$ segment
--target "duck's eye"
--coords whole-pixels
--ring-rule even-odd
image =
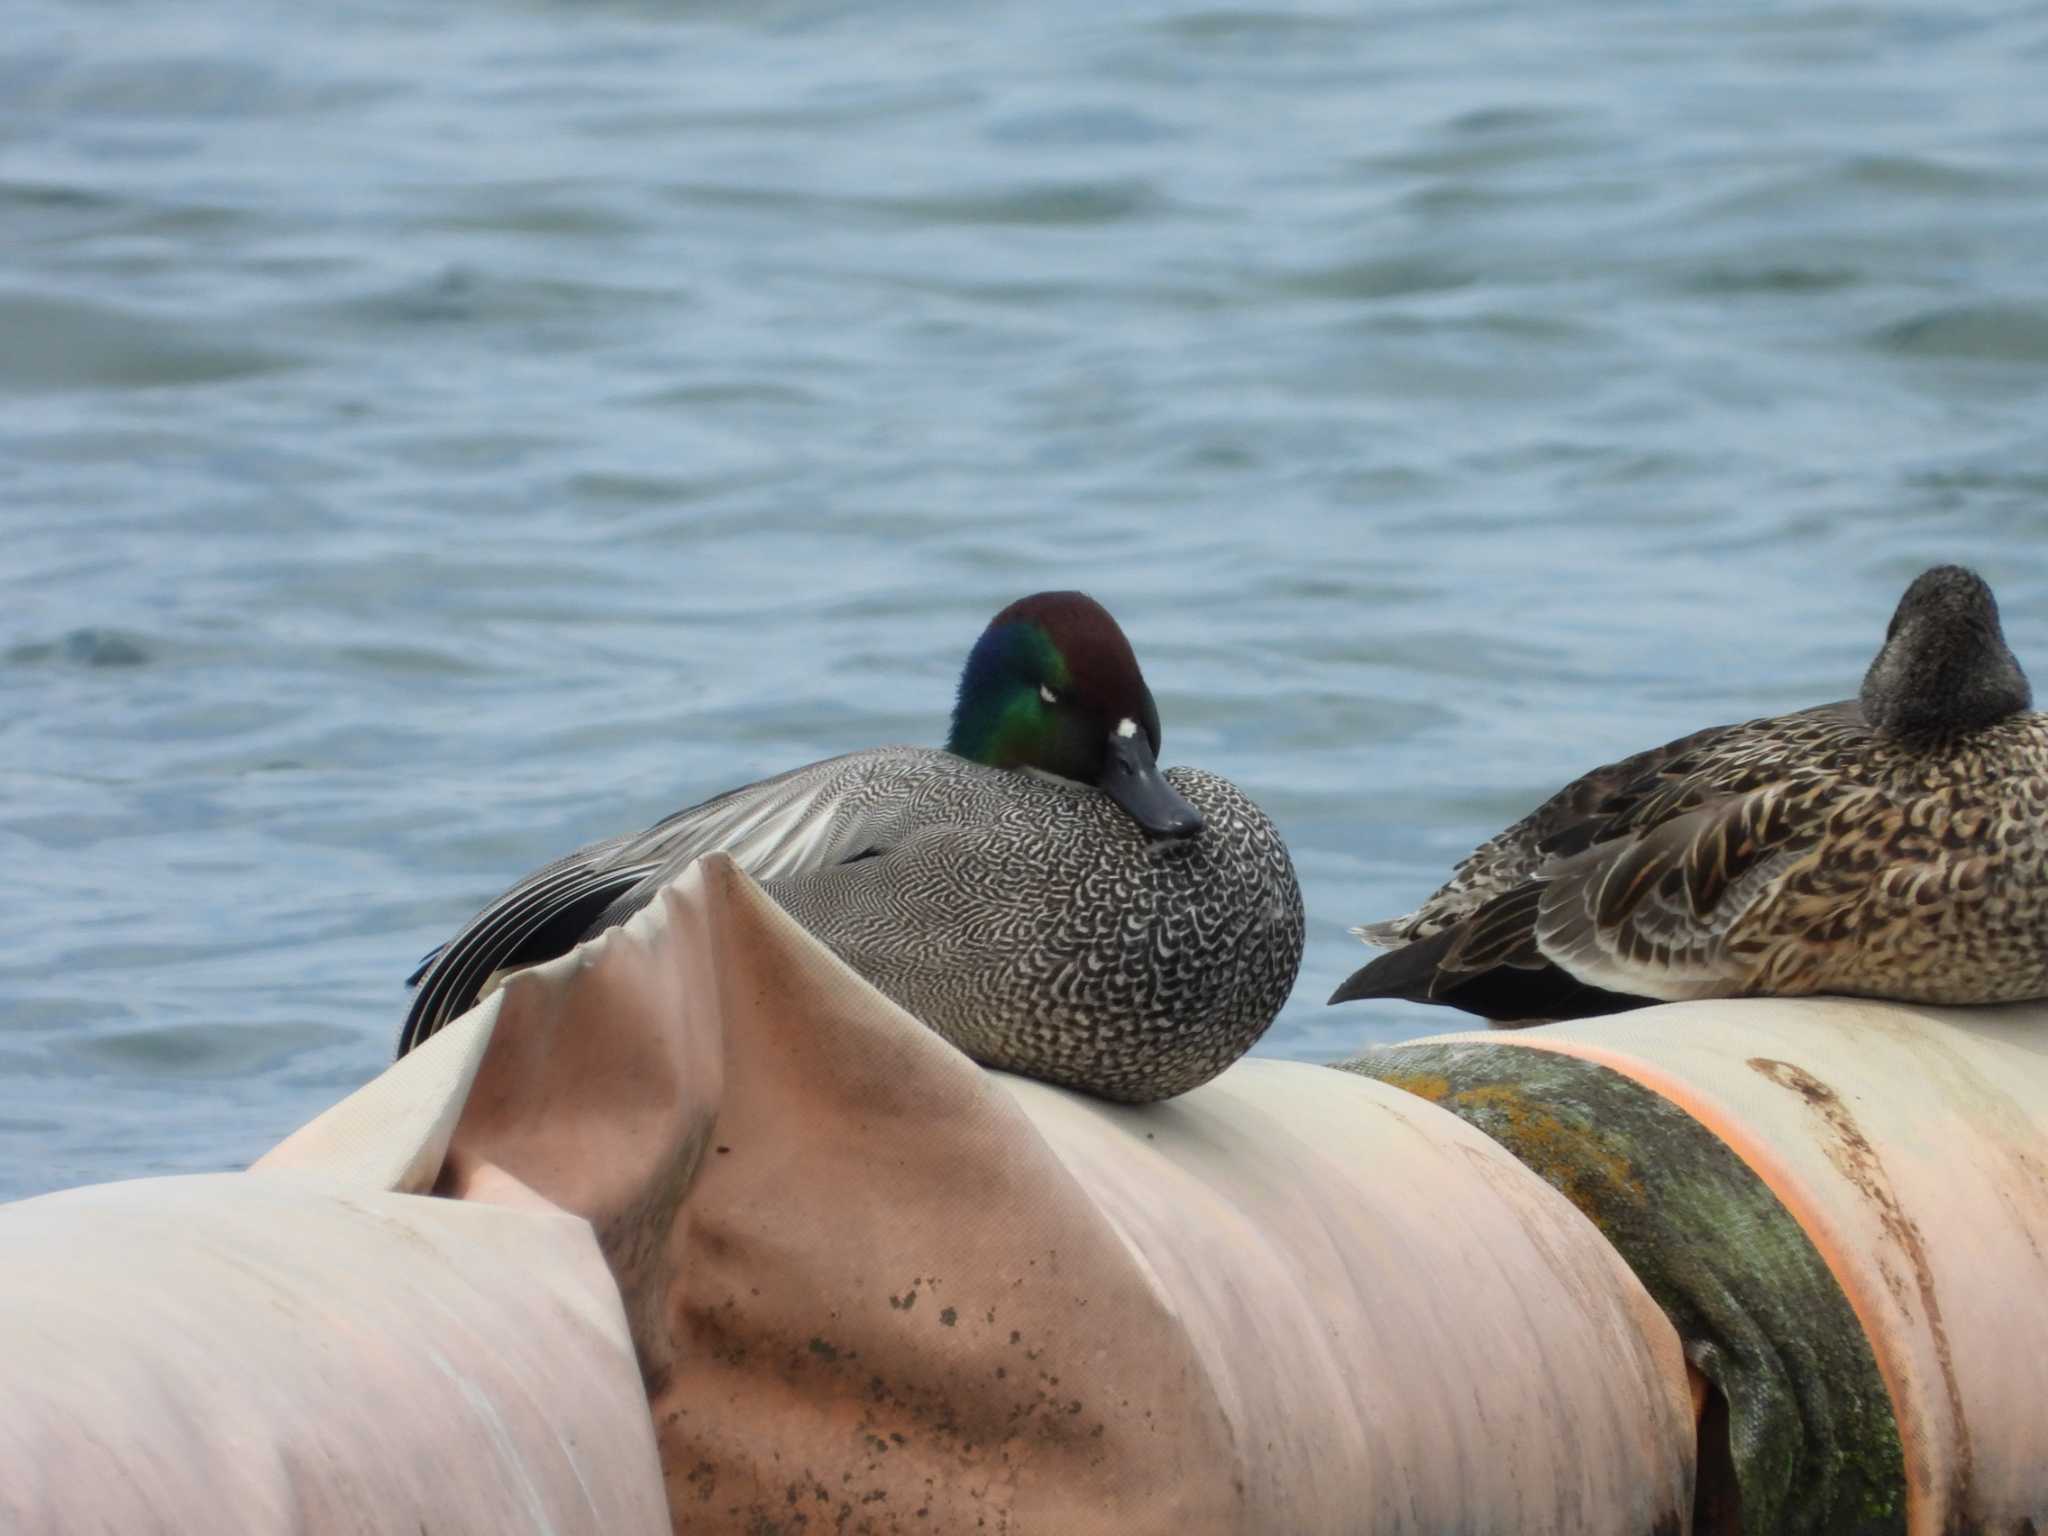
[[[1041,684],[1039,691],[1041,699],[1050,706],[1059,703],[1058,697],[1049,686]]]

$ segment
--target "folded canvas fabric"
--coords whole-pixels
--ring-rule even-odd
[[[678,1531],[1330,1532],[1367,1530],[1678,1531],[1690,1511],[1693,1420],[1675,1333],[1581,1214],[1485,1137],[1410,1095],[1319,1067],[1248,1061],[1181,1100],[1127,1109],[982,1071],[839,964],[722,857],[711,856],[624,929],[509,982],[439,1186],[458,1197],[495,1169],[593,1221],[620,1281],[649,1386]]]
[[[30,1536],[92,1532],[220,1532],[651,1533],[669,1529],[654,1445],[618,1302],[586,1224],[530,1199],[523,1210],[391,1194],[313,1174],[255,1173],[155,1179],[88,1187],[0,1207],[0,1531]]]
[[[981,1070],[845,969],[721,856],[709,857],[621,930],[526,974],[239,1175],[103,1186],[0,1210],[0,1467],[0,1527],[11,1530],[504,1531],[1227,1533],[1401,1531],[1680,1532],[1692,1511],[1693,1412],[1677,1336],[1637,1279],[1571,1203],[1457,1116],[1395,1088],[1324,1068],[1255,1060],[1168,1104],[1120,1108]]]
[[[1576,1202],[1610,1235],[1678,1325],[1692,1359],[1726,1399],[1732,1510],[1746,1530],[2024,1531],[2048,1523],[2048,1175],[2048,1021],[2038,1007],[1950,1010],[1813,998],[1692,1003],[1506,1034],[1448,1036],[1370,1052],[1350,1067],[1414,1091],[1487,1131]]]

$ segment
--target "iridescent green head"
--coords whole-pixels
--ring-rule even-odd
[[[1203,829],[1201,814],[1167,783],[1156,764],[1161,734],[1157,710],[1127,639],[1107,610],[1081,592],[1047,592],[1021,599],[997,614],[974,647],[963,670],[947,748],[956,754],[993,767],[1031,769],[1102,788],[1148,835],[1188,838]]]

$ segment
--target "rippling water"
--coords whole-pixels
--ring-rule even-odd
[[[1567,4],[1536,22],[1489,4],[1231,9],[1182,2],[1014,7],[482,3],[268,8],[243,0],[13,0],[0,84],[0,1197],[90,1179],[241,1163],[386,1062],[412,961],[514,876],[568,847],[781,767],[878,741],[939,739],[963,648],[1002,601],[1040,586],[1083,585],[1126,621],[1161,702],[1168,756],[1233,776],[1273,811],[1295,851],[1312,917],[1301,987],[1263,1049],[1314,1058],[1463,1021],[1430,1011],[1320,1005],[1361,954],[1344,928],[1412,903],[1463,850],[1581,767],[1694,726],[1849,693],[1905,580],[1935,558],[1977,562],[1999,587],[2019,653],[2047,670],[2048,12],[2039,6]]]

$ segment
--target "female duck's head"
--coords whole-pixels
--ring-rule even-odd
[[[2005,641],[1995,598],[1983,578],[1959,566],[1942,566],[1928,569],[1909,586],[1894,613],[1884,645],[1866,673],[1859,698],[1867,722],[1882,734],[1907,741],[1944,738],[1988,726],[2030,707],[2032,690]]]
[[[1110,614],[1092,599],[1078,592],[1047,592],[1020,599],[997,614],[974,647],[963,669],[947,747],[954,754],[995,767],[1033,769],[1100,788],[1150,836],[1188,838],[1202,830],[1202,815],[1166,782],[1157,765],[1161,729],[1155,704],[1126,637]]]

